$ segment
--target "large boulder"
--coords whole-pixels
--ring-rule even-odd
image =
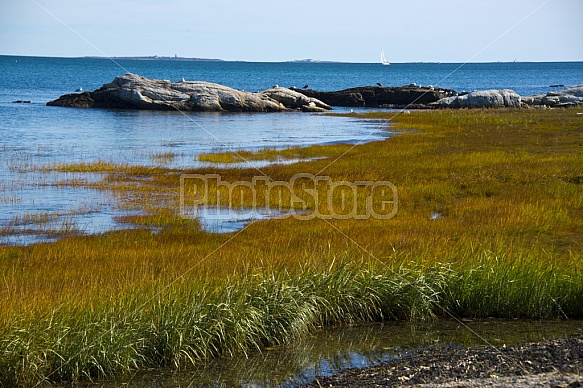
[[[316,99],[307,97],[289,89],[283,88],[274,88],[261,92],[253,93],[234,89],[214,83],[182,81],[173,83],[166,80],[154,80],[132,74],[126,74],[92,92],[62,95],[59,99],[46,103],[51,106],[110,108],[154,110],[211,111],[250,112],[269,112],[293,110],[330,110],[330,106]]]
[[[467,94],[448,97],[441,99],[431,105],[440,108],[488,108],[511,107],[521,107],[521,96],[509,89],[505,89],[503,90],[493,90],[475,91]]]
[[[289,108],[296,109],[301,109],[306,111],[327,110],[333,109],[331,106],[315,98],[309,97],[294,90],[275,86],[275,87],[258,93],[261,95],[277,101]]]

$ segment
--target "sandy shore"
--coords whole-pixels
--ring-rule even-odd
[[[441,346],[405,352],[399,358],[374,367],[348,370],[334,376],[317,378],[309,387],[393,387],[397,386],[416,387],[564,387],[572,388],[583,387],[583,336],[571,338],[498,348],[488,347],[461,348],[448,346]]]

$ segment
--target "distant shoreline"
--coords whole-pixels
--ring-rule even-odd
[[[310,59],[279,61],[228,60],[212,58],[198,58],[163,56],[116,56],[112,57],[102,56],[76,56],[66,57],[60,56],[32,55],[0,54],[0,57],[43,58],[70,59],[110,59],[119,60],[170,61],[199,62],[214,62],[237,63],[302,63],[325,64],[373,65],[377,64],[380,65],[380,62],[357,62],[333,61]],[[391,65],[410,65],[414,64],[449,65],[490,64],[512,64],[561,63],[582,63],[583,60],[536,61],[523,60],[525,61],[488,61],[464,62],[430,61],[416,61],[392,62]]]
[[[81,58],[105,59],[124,60],[154,60],[177,61],[190,61],[213,62],[249,62],[247,61],[238,60],[234,61],[229,61],[220,59],[208,58],[194,58],[173,56],[159,56],[156,55],[152,56],[139,56],[117,57],[91,56],[86,56]],[[326,64],[335,63],[347,63],[349,62],[329,61],[310,59],[302,59],[300,60],[294,60],[284,61],[280,63],[328,63]]]
[[[169,56],[159,56],[155,55],[153,56],[139,56],[117,57],[93,56],[86,56],[81,58],[102,59],[127,60],[152,60],[181,61],[185,61],[208,62],[226,62],[220,59],[206,58],[193,58],[173,56],[167,57]]]

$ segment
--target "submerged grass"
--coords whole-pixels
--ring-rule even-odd
[[[393,182],[399,191],[399,212],[391,219],[301,221],[291,218],[256,222],[237,234],[220,235],[203,232],[197,220],[184,220],[177,215],[180,173],[218,173],[211,168],[181,171],[106,163],[53,166],[60,171],[104,172],[104,179],[97,187],[113,191],[127,208],[138,205],[146,214],[127,216],[123,221],[154,228],[156,233],[141,228],[92,236],[72,236],[57,242],[23,247],[0,247],[0,385],[33,385],[37,383],[99,378],[143,368],[165,365],[180,367],[221,355],[229,355],[289,342],[321,326],[394,319],[428,319],[439,316],[574,319],[583,317],[583,126],[574,109],[541,111],[485,110],[419,112],[397,116],[391,124],[400,134],[388,140],[355,146],[335,145],[298,149],[301,158],[327,157],[298,164],[269,166],[260,170],[272,179],[284,181],[299,172],[326,175],[337,181],[384,180]],[[221,169],[222,180],[251,182],[257,169]],[[362,118],[386,119],[390,113],[369,113]],[[279,206],[290,206],[289,199],[281,197]],[[245,207],[249,198],[241,197],[238,202]]]
[[[268,147],[253,151],[247,150],[242,150],[222,152],[204,153],[199,154],[197,160],[206,162],[217,163],[239,163],[249,161],[274,161],[296,159],[313,159],[314,155],[323,156],[324,152],[329,154],[333,147],[312,146],[308,147],[293,147],[280,149]],[[348,145],[342,144],[334,148],[348,149]]]

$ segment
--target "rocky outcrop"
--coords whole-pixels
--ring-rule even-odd
[[[475,91],[467,94],[448,97],[441,99],[431,105],[440,108],[488,108],[511,107],[521,107],[521,96],[509,89],[505,89],[503,90],[493,90]]]
[[[531,96],[522,98],[522,102],[528,106],[541,107],[562,107],[579,105],[583,105],[583,85],[578,85],[554,92],[550,92],[545,95],[544,94]]]
[[[368,86],[346,89],[338,91],[326,92],[317,91],[309,89],[300,89],[290,88],[293,90],[301,93],[309,97],[315,98],[328,104],[333,106],[354,107],[368,107],[377,108],[381,107],[390,108],[403,108],[405,107],[414,108],[418,107],[427,108],[429,104],[446,97],[458,94],[452,90],[430,87],[423,87],[412,84],[407,86],[397,87]]]
[[[305,95],[294,90],[280,87],[274,87],[258,93],[260,95],[279,102],[289,109],[299,109],[308,112],[316,112],[330,110],[332,107],[317,99]]]
[[[579,105],[583,105],[583,85],[578,85],[561,90],[539,95],[529,96],[521,96],[511,90],[493,90],[475,91],[467,94],[443,98],[436,102],[429,105],[438,108],[487,108],[510,107],[518,108],[521,107],[563,107]]]
[[[322,92],[309,89],[302,89],[275,87],[262,91],[253,93],[234,89],[218,84],[196,81],[171,82],[166,80],[153,80],[133,74],[126,74],[92,92],[68,94],[48,103],[51,106],[91,108],[106,108],[160,110],[239,112],[271,112],[293,110],[299,110],[307,112],[320,112],[330,110],[332,106],[384,108],[486,108],[509,107],[560,107],[576,105],[583,105],[583,85],[575,86],[541,95],[522,97],[509,89],[476,91],[460,96],[454,90],[430,87],[423,87],[412,84],[399,87],[365,86],[329,92]]]
[[[253,93],[234,89],[214,83],[183,81],[173,83],[166,80],[153,80],[133,74],[126,74],[92,92],[79,93],[63,95],[59,99],[46,103],[50,106],[92,108],[107,108],[157,110],[252,112],[271,112],[293,110],[318,111],[330,110],[330,106],[318,100],[285,88],[276,87],[261,92]]]

